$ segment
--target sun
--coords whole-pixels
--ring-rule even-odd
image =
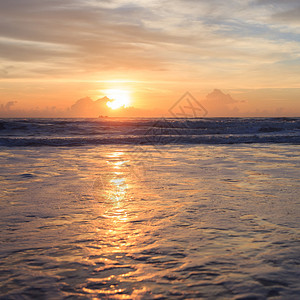
[[[120,89],[110,89],[105,91],[106,96],[110,99],[106,104],[109,107],[114,110],[119,108],[124,107],[125,108],[129,106],[130,102],[130,95],[129,91]]]

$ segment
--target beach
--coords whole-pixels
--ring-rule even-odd
[[[0,204],[1,240],[1,299],[232,299],[296,299],[299,294],[299,206],[299,145],[283,143],[221,144],[177,144],[159,145],[90,145],[66,147],[35,146],[1,147],[1,200]]]

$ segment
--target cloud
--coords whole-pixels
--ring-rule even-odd
[[[99,99],[95,101],[88,97],[82,98],[76,101],[65,113],[66,115],[74,117],[93,117],[93,118],[101,116],[120,117],[140,117],[161,116],[161,111],[157,109],[150,110],[132,107],[122,107],[118,109],[114,110],[110,109],[106,104],[108,101],[112,101],[108,97],[104,97]]]
[[[269,78],[265,84],[273,84],[275,76],[280,77],[268,65],[278,63],[285,64],[286,60],[294,61],[299,57],[300,47],[298,34],[300,29],[297,23],[298,1],[232,0],[226,2],[218,0],[207,1],[201,0],[177,0],[173,2],[150,0],[131,1],[121,0],[116,1],[50,0],[12,0],[0,2],[0,60],[1,66],[0,77],[10,79],[26,78],[60,80],[89,80],[112,79],[120,74],[124,77],[152,80],[192,80],[219,81],[212,86],[218,85],[225,80],[236,83],[239,77],[242,84],[255,86],[259,78]]]
[[[107,114],[108,110],[106,104],[109,100],[109,98],[105,97],[102,98],[95,101],[88,97],[87,97],[77,100],[70,108],[70,113],[72,116],[85,117],[97,117],[100,115]]]
[[[16,101],[8,101],[7,103],[3,105],[2,103],[1,106],[1,111],[6,111],[6,112],[11,110],[11,108],[18,102]]]
[[[212,117],[215,116],[221,117],[230,116],[236,116],[240,115],[240,111],[237,105],[235,105],[242,102],[233,98],[230,94],[226,94],[222,92],[222,91],[218,89],[214,89],[211,93],[209,93],[203,101],[203,104],[205,108],[206,108],[208,112],[208,116]]]
[[[257,0],[255,3],[260,6],[265,6],[271,13],[271,20],[279,25],[284,25],[288,26],[288,24],[292,24],[299,25],[300,23],[299,17],[300,11],[300,4],[298,0],[287,0],[283,1],[279,0],[275,0],[271,1],[267,0]],[[294,27],[289,27],[292,28]]]
[[[297,7],[286,11],[280,12],[279,12],[273,15],[273,19],[277,21],[283,22],[288,24],[289,23],[299,24],[300,26],[300,5]]]
[[[36,42],[31,41],[31,42],[6,38],[0,38],[1,57],[8,60],[15,61],[39,61],[53,56],[58,57],[62,57],[67,56],[72,54],[72,51],[64,49],[58,45],[54,45],[50,43],[46,43]]]
[[[237,103],[238,101],[232,98],[233,97],[229,94],[226,94],[222,92],[222,91],[218,89],[214,89],[213,91],[206,96],[206,100],[212,103],[218,104],[224,106],[224,105],[226,106],[230,104]]]
[[[16,63],[19,61],[26,62],[34,60],[46,60],[49,67],[60,63],[62,58],[71,63],[65,67],[72,72],[71,61],[73,61],[77,73],[85,69],[93,72],[100,69],[118,69],[122,68],[131,69],[152,69],[156,65],[163,63],[152,49],[147,49],[148,45],[164,42],[171,42],[176,38],[158,31],[151,31],[140,23],[140,17],[149,15],[149,11],[139,6],[129,7],[121,6],[110,8],[81,1],[36,1],[30,0],[25,2],[15,0],[10,4],[0,2],[0,37],[2,35],[0,57]]]

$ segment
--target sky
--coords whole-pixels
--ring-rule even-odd
[[[188,90],[208,111],[207,116],[300,116],[300,0],[209,0],[175,0],[171,1],[141,0],[137,1],[119,0],[0,0],[0,117],[78,116],[93,117],[98,115],[141,116],[168,116],[170,107]],[[118,95],[121,108],[112,109],[105,104]]]

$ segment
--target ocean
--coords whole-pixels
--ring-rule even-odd
[[[0,126],[0,238],[0,299],[296,299],[300,297],[299,238],[300,118],[274,118],[126,119],[99,118],[95,119],[0,119]]]
[[[281,143],[300,144],[300,118],[206,118],[184,119],[161,118],[153,119],[100,118],[96,119],[0,119],[0,146],[73,146],[92,145],[115,144],[132,144],[136,145],[149,144],[161,145],[170,144],[228,144],[251,143]]]

